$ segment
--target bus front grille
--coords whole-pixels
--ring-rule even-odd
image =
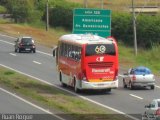
[[[101,68],[112,67],[113,66],[113,62],[91,62],[93,63],[88,63],[88,66],[92,68]]]

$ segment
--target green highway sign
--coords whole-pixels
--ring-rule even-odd
[[[80,34],[88,33],[95,34],[100,35],[98,36],[106,37],[111,35],[111,12],[110,10],[94,9],[74,9],[73,18],[73,33]]]

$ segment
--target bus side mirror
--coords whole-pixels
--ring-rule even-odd
[[[56,57],[57,47],[57,46],[53,48],[53,57]]]

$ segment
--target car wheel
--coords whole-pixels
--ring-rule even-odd
[[[59,79],[61,83],[62,88],[63,87],[64,87],[68,86],[66,84],[62,82],[62,75],[63,74],[59,73]]]
[[[15,52],[17,52],[17,49],[15,47]]]
[[[153,91],[155,87],[154,86],[153,84],[152,86],[150,86]]]
[[[142,120],[148,120],[147,115],[145,114],[143,115],[142,116]]]
[[[134,87],[130,81],[129,85],[131,90],[135,89],[134,88]]]
[[[33,53],[36,53],[36,50],[33,50]]]
[[[127,88],[127,86],[124,79],[123,80],[123,87],[126,88]]]
[[[20,48],[17,48],[17,52],[20,53],[21,53],[21,52]]]

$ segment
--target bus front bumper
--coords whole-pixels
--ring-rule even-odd
[[[82,89],[103,89],[114,88],[118,88],[118,80],[113,81],[101,82],[91,82],[83,81],[82,79],[81,88]]]

